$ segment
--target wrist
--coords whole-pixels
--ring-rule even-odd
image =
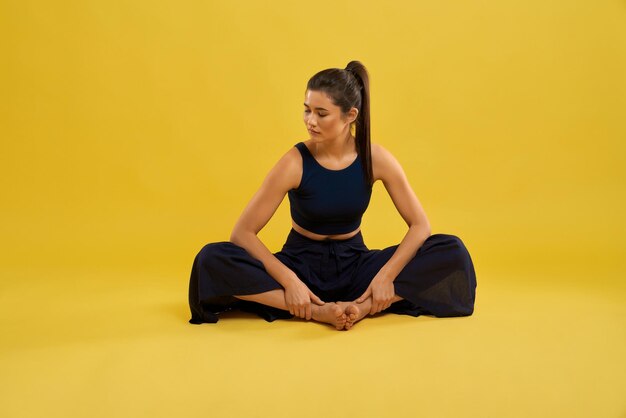
[[[394,281],[396,276],[397,275],[393,274],[387,270],[381,269],[379,273],[379,280],[386,283],[390,283]]]
[[[291,274],[286,276],[285,277],[282,284],[284,288],[289,288],[294,286],[300,282],[300,280],[295,274]]]

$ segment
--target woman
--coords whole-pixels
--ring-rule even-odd
[[[398,161],[382,145],[370,143],[369,80],[365,67],[358,61],[351,61],[345,69],[330,68],[319,72],[309,80],[305,93],[304,121],[311,138],[297,144],[284,154],[270,171],[233,228],[230,241],[207,243],[194,258],[189,288],[190,324],[217,323],[219,313],[236,308],[255,313],[269,321],[297,317],[332,324],[337,330],[348,330],[367,315],[388,312],[417,316],[425,314],[443,317],[472,315],[474,309],[476,278],[472,260],[463,242],[455,235],[431,234],[429,222]],[[364,243],[360,228],[361,218],[369,204],[373,183],[381,180],[400,214],[410,228],[400,244],[382,249],[368,249]],[[256,235],[265,226],[286,195],[290,198],[292,228],[281,251],[272,254]]]

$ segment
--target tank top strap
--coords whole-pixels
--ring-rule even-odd
[[[317,166],[314,158],[304,143],[305,142],[298,142],[295,146],[299,151],[302,157],[302,175],[300,183],[298,190],[302,189],[309,182],[311,178],[319,174],[320,170]]]
[[[310,156],[310,152],[309,152],[307,147],[306,146],[303,142],[299,142],[295,144],[295,147],[298,148],[298,149],[303,156],[304,157],[308,157]]]
[[[300,152],[302,156],[303,160],[303,161],[307,166],[311,166],[314,162],[314,158],[312,154],[311,154],[306,145],[302,142],[298,142],[295,146]]]

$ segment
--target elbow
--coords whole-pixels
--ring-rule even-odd
[[[229,239],[230,242],[236,244],[238,244],[240,235],[239,231],[237,229],[233,229],[231,232]]]
[[[422,231],[428,238],[431,234],[431,227],[429,223],[427,222],[423,222],[425,223],[416,223],[410,226]]]
[[[242,237],[248,234],[254,234],[251,232],[247,231],[236,228],[231,232],[229,239],[230,242],[239,246],[242,241]]]
[[[423,218],[420,223],[421,226],[427,235],[427,237],[431,235],[431,226],[429,221],[427,217],[424,214]]]

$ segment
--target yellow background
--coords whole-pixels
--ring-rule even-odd
[[[372,2],[61,1],[0,0],[0,76],[1,288],[0,415],[7,417],[44,416],[302,416],[341,416],[611,417],[626,417],[625,307],[626,51],[625,1],[514,1]],[[320,69],[345,66],[350,60],[361,60],[370,72],[372,141],[386,146],[402,165],[431,222],[432,233],[458,234],[472,254],[478,281],[475,315],[448,319],[386,315],[366,319],[347,332],[298,320],[269,323],[248,314],[226,313],[218,324],[188,325],[187,289],[192,260],[204,243],[228,240],[231,228],[277,158],[307,135],[301,116],[306,81]],[[379,181],[361,227],[368,248],[381,248],[401,242],[407,228]],[[291,227],[287,198],[259,236],[272,252],[278,251]]]

